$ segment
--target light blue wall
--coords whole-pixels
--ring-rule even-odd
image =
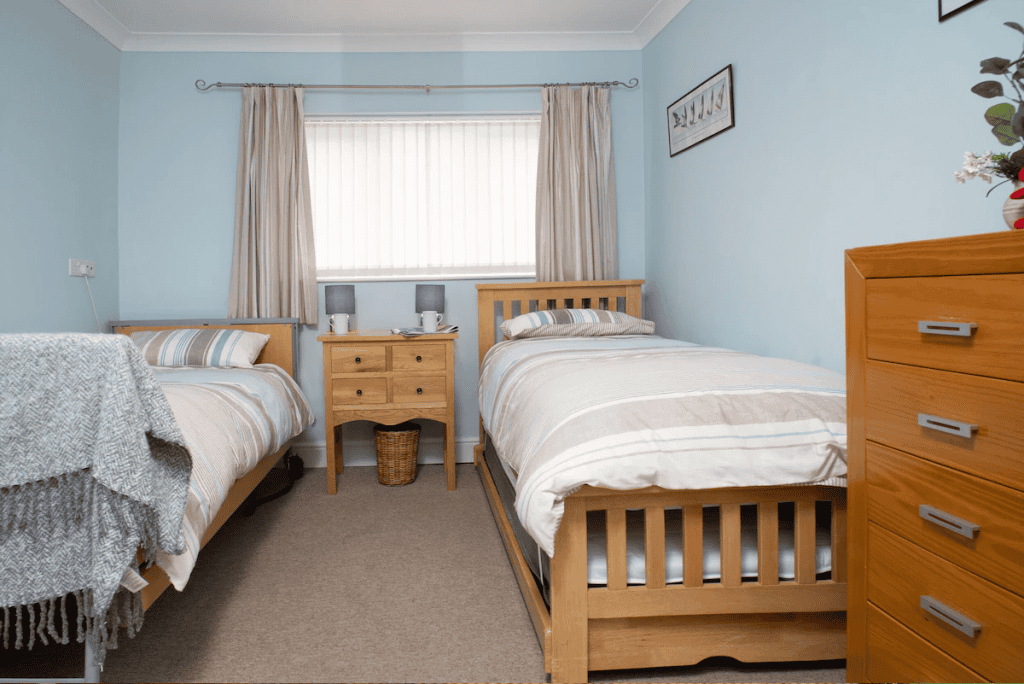
[[[96,331],[96,324],[85,281],[68,275],[68,258],[95,261],[96,277],[90,283],[101,323],[118,315],[117,200],[118,94],[120,53],[55,0],[3,1],[0,11],[0,82],[5,90],[0,103],[0,332]]]
[[[962,165],[964,151],[1002,150],[982,118],[988,102],[968,90],[983,79],[977,63],[992,56],[1017,58],[1024,36],[1002,25],[1006,20],[1024,23],[1024,4],[1018,0],[989,0],[939,24],[936,0],[776,0],[694,0],[642,51],[645,111],[648,311],[663,335],[811,363],[845,371],[843,251],[852,247],[1004,230],[1001,209],[1009,184],[984,197],[990,186],[977,179],[958,186],[952,176]],[[665,107],[729,63],[734,71],[736,127],[669,159]]]
[[[330,84],[478,84],[621,80],[640,76],[641,54],[636,52],[356,54],[128,53],[122,55],[119,208],[120,306],[122,318],[223,317],[227,312],[232,243],[241,91],[232,89],[197,92],[194,81]],[[635,90],[616,89],[613,93],[613,140],[616,158],[621,278],[641,278],[644,273],[644,184],[643,85]],[[477,91],[308,91],[305,104],[308,113],[540,111],[538,89]],[[457,438],[462,458],[471,457],[471,448],[478,440],[476,306],[474,281],[447,281],[447,320],[461,327],[456,347]],[[357,327],[382,328],[414,324],[413,282],[357,283]],[[304,439],[324,444],[322,352],[316,337],[328,328],[323,313],[319,327],[301,330],[299,382],[318,414],[318,424]],[[346,448],[346,462],[373,463],[369,424],[346,426],[346,440],[355,440],[357,449]],[[420,460],[440,460],[439,427],[426,423]]]

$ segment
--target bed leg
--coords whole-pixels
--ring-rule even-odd
[[[97,649],[98,645],[93,632],[86,633],[85,648],[85,659],[83,681],[92,684],[97,684],[101,681],[100,676],[101,671],[98,663],[97,654]]]
[[[551,682],[579,683],[588,681],[588,621],[586,565],[587,561],[586,510],[580,501],[569,497],[565,499],[564,514],[556,534],[555,547],[556,551],[551,562],[552,597],[551,602],[552,639]]]

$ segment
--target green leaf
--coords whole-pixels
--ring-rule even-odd
[[[985,98],[990,98],[1003,96],[1004,93],[1003,88],[1001,83],[997,81],[986,81],[977,84],[971,88],[971,91]]]
[[[1024,137],[1024,106],[1021,109],[1017,111],[1012,119],[1011,125],[1011,129],[1014,134],[1019,137]]]
[[[1015,108],[1012,104],[1006,103],[1001,103],[991,107],[986,111],[985,118],[988,123],[993,126],[992,132],[1002,144],[1009,146],[1015,144],[1021,140],[1015,134],[1012,126],[1016,112]]]
[[[1024,28],[1019,24],[1015,22],[1005,22],[1004,25],[1012,28],[1024,34]]]
[[[1011,64],[1010,60],[997,57],[988,59],[979,62],[982,68],[980,73],[1003,74],[1007,73]]]

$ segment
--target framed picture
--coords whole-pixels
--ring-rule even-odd
[[[938,7],[939,23],[969,8],[982,2],[984,0],[938,0]]]
[[[668,106],[667,113],[670,157],[675,155],[734,126],[734,108],[732,70],[731,64],[726,67]]]

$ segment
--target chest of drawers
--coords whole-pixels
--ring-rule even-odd
[[[448,489],[455,490],[454,357],[455,333],[427,335],[408,338],[382,330],[365,330],[342,335],[325,335],[318,338],[323,344],[328,490],[331,495],[337,492],[337,474],[343,470],[341,427],[346,421],[363,420],[392,425],[418,418],[438,421],[444,425],[444,463]]]
[[[1024,232],[1006,232],[848,250],[846,256],[847,373],[849,446],[849,512],[848,681],[1020,681],[1024,674]]]

